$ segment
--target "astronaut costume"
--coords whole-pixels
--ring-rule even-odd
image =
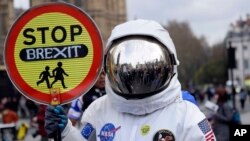
[[[179,63],[174,45],[171,38],[166,30],[160,25],[154,21],[142,20],[135,20],[116,26],[112,32],[107,44],[105,60],[106,80],[106,95],[94,101],[84,113],[81,121],[83,126],[80,131],[73,127],[69,121],[62,133],[63,141],[145,141],[202,141],[209,140],[214,141],[216,140],[212,130],[205,116],[196,105],[183,99],[181,89],[181,85],[177,78],[177,67]]]

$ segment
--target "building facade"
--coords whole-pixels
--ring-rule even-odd
[[[250,78],[250,15],[247,15],[247,16],[245,20],[241,19],[236,22],[235,24],[231,24],[231,28],[226,37],[227,48],[228,46],[229,48],[229,42],[231,42],[231,45],[234,49],[235,47],[235,54],[236,66],[233,70],[233,80],[242,87],[246,87],[248,85],[244,82],[246,82],[246,80]],[[231,75],[229,75],[230,80],[232,80]]]
[[[3,63],[3,58],[4,42],[6,37],[8,33],[9,28],[10,28],[13,23],[15,19],[15,12],[13,4],[13,0],[0,0],[0,65],[2,68],[4,61]]]
[[[94,20],[102,35],[103,40],[104,44],[106,43],[111,31],[115,25],[127,21],[126,6],[125,0],[38,0],[30,0],[30,3],[31,7],[37,5],[43,4],[48,2],[52,2],[63,1],[74,5],[82,9]]]

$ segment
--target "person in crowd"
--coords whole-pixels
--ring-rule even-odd
[[[30,117],[28,118],[32,118],[32,117],[36,116],[39,110],[39,105],[33,101],[29,99],[26,99],[25,107],[26,106],[28,108],[29,114]]]
[[[247,92],[249,99],[250,102],[250,88],[248,86],[247,91]]]
[[[30,114],[29,110],[26,105],[27,98],[26,98],[22,95],[20,96],[19,105],[19,110],[21,118],[30,118]]]
[[[213,85],[209,85],[207,88],[206,92],[208,100],[211,100],[214,95],[215,91],[214,93],[215,89]]]
[[[181,85],[178,79],[177,67],[179,64],[175,47],[167,30],[163,28],[160,24],[154,21],[138,19],[121,24],[117,26],[113,29],[106,46],[106,52],[104,60],[104,66],[106,74],[105,85],[106,95],[94,101],[86,110],[83,115],[81,121],[83,127],[79,130],[72,126],[71,122],[67,120],[66,114],[61,106],[48,106],[46,110],[45,123],[45,128],[48,135],[53,136],[56,132],[58,127],[60,128],[62,140],[65,141],[123,141],[133,140],[144,141],[165,141],[169,140],[176,141],[197,141],[216,140],[212,129],[208,121],[205,116],[196,105],[191,102],[184,100],[182,96]]]
[[[239,95],[240,99],[239,98],[241,106],[241,110],[243,111],[245,107],[245,102],[247,98],[247,93],[244,88],[241,88]]]
[[[2,117],[2,121],[4,124],[11,123],[17,123],[17,122],[19,118],[18,114],[14,111],[11,109],[7,107],[6,107],[4,111],[3,109]]]
[[[5,124],[14,124],[14,126],[10,128],[11,133],[13,137],[13,140],[17,139],[16,138],[16,126],[19,119],[19,117],[17,113],[17,112],[12,109],[13,105],[12,107],[11,103],[7,103],[5,106],[4,110],[2,112],[2,123]],[[4,131],[1,132],[4,133]],[[4,136],[4,135],[5,134],[1,135]],[[4,130],[3,128],[2,130]]]
[[[217,112],[214,113],[211,119],[212,126],[215,136],[218,141],[229,141],[230,133],[229,128],[231,120],[233,116],[233,111],[232,107],[228,104],[228,96],[226,90],[223,86],[220,86],[216,89],[214,97],[213,96],[212,101],[218,105],[218,109]]]
[[[38,130],[34,133],[31,135],[35,138],[38,135],[42,136],[41,137],[41,141],[48,141],[48,138],[46,132],[44,128],[45,120],[45,115],[46,107],[48,106],[44,105],[39,105],[39,109],[37,115],[32,118],[32,123],[38,124],[37,125]]]
[[[73,126],[75,126],[79,120],[80,120],[83,113],[93,101],[102,96],[106,94],[105,87],[105,73],[106,72],[102,71],[95,84],[88,92],[72,102],[68,112],[68,117],[71,121]]]

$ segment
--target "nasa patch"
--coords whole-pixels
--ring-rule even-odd
[[[93,126],[89,123],[87,123],[83,128],[81,132],[82,136],[86,139],[88,139],[89,138],[91,134],[94,130]]]
[[[175,138],[172,132],[168,130],[164,129],[160,130],[154,135],[153,140],[154,141],[175,141]]]
[[[121,127],[122,126],[118,126],[117,129],[112,123],[108,123],[104,125],[100,131],[99,135],[97,136],[101,138],[99,139],[102,141],[113,141],[113,140],[115,136],[116,131],[118,131]]]

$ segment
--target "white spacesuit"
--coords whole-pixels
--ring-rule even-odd
[[[212,130],[205,116],[196,105],[188,101],[182,99],[181,86],[177,78],[177,67],[179,63],[174,45],[167,31],[160,25],[154,21],[142,20],[135,20],[116,26],[112,32],[107,44],[105,60],[106,80],[106,90],[107,94],[93,102],[85,112],[82,118],[83,127],[80,131],[73,127],[69,121],[62,133],[62,137],[64,141],[81,141],[86,140],[95,141],[195,141],[216,140]],[[126,71],[123,70],[126,66]]]

